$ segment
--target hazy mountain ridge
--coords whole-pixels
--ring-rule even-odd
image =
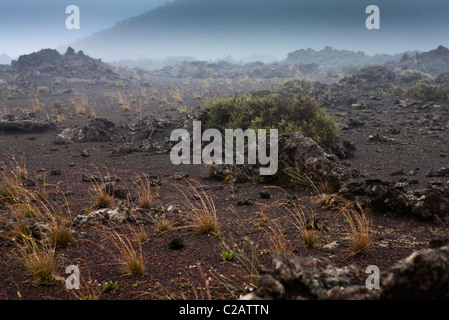
[[[323,49],[318,51],[310,48],[297,50],[288,54],[286,59],[281,62],[291,65],[300,63],[305,64],[315,63],[321,66],[326,67],[356,66],[375,65],[383,65],[389,62],[394,63],[400,60],[405,53],[395,54],[397,55],[383,54],[377,54],[373,56],[367,55],[362,51],[340,50],[327,46]]]
[[[401,60],[395,63],[388,63],[387,66],[404,70],[410,69],[417,70],[427,73],[435,77],[444,72],[449,71],[449,49],[441,45],[434,49],[427,52],[423,52],[407,53],[403,54]]]
[[[425,6],[416,1],[398,1],[394,3],[384,0],[380,0],[378,4],[382,9],[382,29],[371,32],[365,28],[365,9],[371,2],[363,0],[356,3],[344,1],[337,3],[327,0],[307,0],[303,1],[281,0],[277,1],[265,0],[177,0],[138,16],[118,23],[113,27],[75,42],[72,46],[83,50],[90,55],[100,57],[107,61],[144,58],[161,59],[167,56],[194,56],[200,59],[214,59],[231,54],[235,60],[255,53],[274,56],[278,59],[299,48],[321,48],[329,46],[367,52],[389,52],[393,49],[396,53],[414,49],[437,47],[436,39],[444,39],[444,28],[449,25],[439,12],[444,11],[449,5],[433,0],[431,5]],[[419,12],[419,16],[413,17],[409,7],[418,7],[413,13]],[[416,23],[409,23],[410,18],[415,18]],[[427,21],[424,29],[422,21]],[[427,34],[432,29],[431,37]]]

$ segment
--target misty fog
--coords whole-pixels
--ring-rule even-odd
[[[449,2],[434,0],[425,2],[415,0],[377,1],[376,5],[380,8],[380,30],[368,30],[364,23],[369,15],[364,11],[371,1],[289,0],[197,0],[155,1],[144,4],[140,1],[77,1],[80,12],[80,29],[67,31],[64,20],[69,16],[64,12],[69,1],[27,1],[17,4],[0,0],[0,54],[6,54],[0,62],[45,48],[55,48],[62,52],[69,46],[107,62],[134,59],[149,59],[154,62],[170,57],[183,57],[203,60],[226,59],[236,62],[260,61],[269,62],[285,60],[288,54],[297,50],[309,48],[319,51],[328,46],[342,50],[360,51],[371,56],[380,53],[394,54],[415,50],[429,50],[441,45],[448,45],[449,21],[447,17]]]

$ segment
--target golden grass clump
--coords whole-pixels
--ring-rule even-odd
[[[350,246],[351,250],[354,254],[361,253],[366,253],[372,248],[373,244],[373,235],[372,224],[371,220],[368,216],[365,211],[359,203],[355,202],[349,202],[344,206],[339,209],[337,216],[343,216],[348,224],[348,231],[351,242]]]
[[[96,190],[95,193],[95,207],[99,209],[105,208],[109,208],[111,205],[113,201],[113,196],[108,193],[107,191],[103,190]]]
[[[172,223],[169,219],[162,217],[164,218],[159,219],[157,223],[156,224],[156,230],[159,232],[165,232],[171,229],[172,227]]]
[[[293,205],[284,208],[291,214],[289,215],[292,220],[293,224],[296,228],[303,239],[305,244],[306,245],[311,247],[315,245],[317,240],[317,231],[315,226],[308,224],[309,221],[304,213],[306,209],[298,205]],[[313,219],[313,215],[309,218]]]
[[[33,280],[33,284],[37,286],[42,285],[49,284],[53,283],[56,279],[56,271],[55,252],[54,248],[50,248],[44,245],[38,245],[32,237],[29,241],[25,242],[25,246],[19,248],[18,255]]]
[[[144,274],[145,270],[145,264],[143,256],[142,242],[137,240],[141,235],[141,230],[138,232],[131,230],[129,234],[125,233],[119,233],[116,229],[111,228],[112,232],[110,239],[112,239],[114,245],[118,252],[119,255],[115,254],[117,262],[120,266],[125,274],[130,277],[140,276]]]
[[[137,190],[138,196],[137,196],[140,206],[145,209],[150,209],[153,205],[153,195],[151,189],[151,182],[148,176],[149,175],[144,175],[144,177],[143,178],[139,177],[137,179]]]
[[[277,221],[270,221],[268,228],[269,230],[268,235],[270,239],[272,247],[273,252],[288,253],[292,253],[292,250],[287,240],[285,231]]]
[[[198,181],[191,179],[185,179],[188,185],[187,192],[177,187],[179,191],[183,195],[190,210],[190,217],[193,224],[193,228],[200,234],[204,235],[209,234],[213,234],[218,232],[219,226],[215,205],[212,196],[202,187]]]

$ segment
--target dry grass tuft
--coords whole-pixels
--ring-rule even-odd
[[[354,254],[363,253],[367,253],[372,248],[373,244],[373,235],[372,224],[371,220],[368,216],[365,211],[359,203],[355,202],[349,202],[344,206],[339,209],[337,216],[343,216],[348,224],[348,231],[351,242],[350,246],[351,250]]]
[[[87,97],[86,95],[81,93],[82,92],[77,92],[75,95],[75,97],[71,99],[71,102],[75,109],[75,111],[79,118],[86,114],[87,107],[89,106],[89,102]]]
[[[113,243],[115,247],[119,253],[117,257],[117,262],[121,267],[123,271],[126,275],[130,277],[139,276],[143,275],[145,271],[145,264],[143,256],[142,246],[142,242],[136,241],[139,237],[139,233],[137,233],[131,229],[130,234],[123,233],[121,234],[117,231],[111,227],[113,231],[111,236]]]
[[[113,196],[108,193],[107,191],[103,190],[96,190],[95,193],[95,207],[99,209],[105,208],[109,208],[111,205],[113,201]]]
[[[201,184],[197,181],[192,179],[185,179],[188,185],[187,191],[182,190],[177,185],[176,187],[184,197],[191,212],[190,217],[193,223],[193,227],[198,233],[203,235],[217,233],[219,228],[216,210],[212,196],[202,188]]]
[[[153,205],[153,197],[151,189],[151,182],[148,176],[149,175],[144,175],[144,177],[143,178],[139,177],[137,179],[137,191],[138,195],[137,197],[141,207],[145,209],[150,209]]]
[[[289,178],[291,182],[294,186],[302,189],[306,189],[311,190],[313,194],[318,195],[326,194],[330,194],[335,191],[336,186],[336,182],[326,180],[318,174],[313,172],[304,172],[296,164],[285,168],[283,171]]]
[[[172,227],[172,223],[169,219],[162,217],[164,218],[159,219],[159,220],[156,224],[156,230],[159,232],[165,232],[171,229]]]
[[[28,272],[31,276],[33,280],[33,284],[37,286],[42,285],[49,284],[53,283],[56,279],[56,270],[55,253],[54,249],[46,247],[45,245],[39,246],[32,238],[24,244],[26,245],[18,248],[19,257],[23,263]]]
[[[268,235],[271,241],[272,249],[272,251],[276,252],[285,253],[292,253],[292,250],[287,240],[285,231],[277,221],[274,220],[269,222],[268,226],[269,230]]]

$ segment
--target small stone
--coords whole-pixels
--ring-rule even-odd
[[[51,170],[50,174],[56,176],[58,176],[62,174],[61,170],[59,169],[53,169],[55,170]]]
[[[437,170],[432,169],[429,171],[430,172],[425,175],[428,177],[437,177],[438,175],[436,171]]]
[[[242,199],[244,200],[239,200],[237,203],[237,205],[241,206],[245,206],[250,205],[248,206],[254,205],[254,201],[251,199]]]
[[[89,151],[87,150],[82,150],[80,154],[82,158],[83,157],[89,157],[90,155]]]
[[[180,250],[184,248],[185,247],[184,240],[182,237],[178,236],[171,239],[168,244],[168,248],[171,250]]]
[[[390,173],[391,176],[395,176],[402,175],[404,174],[404,170],[403,169],[399,169],[397,170],[396,170]]]
[[[265,199],[269,199],[271,198],[271,194],[268,191],[264,190],[262,191],[260,191],[259,196],[260,194],[260,198]]]
[[[188,178],[189,176],[189,174],[187,173],[175,173],[173,177],[174,180],[183,180],[184,178]]]
[[[409,182],[399,182],[395,184],[395,188],[403,190],[401,189],[403,189],[409,185]]]
[[[330,250],[332,250],[338,247],[339,245],[337,241],[334,241],[329,243],[324,246],[323,245],[323,249]]]
[[[30,178],[26,178],[25,180],[24,178],[22,182],[24,186],[32,187],[36,185],[36,182],[34,180]]]

